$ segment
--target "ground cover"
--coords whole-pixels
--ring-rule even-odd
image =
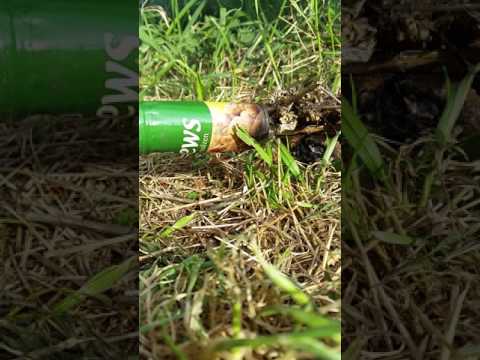
[[[342,148],[346,167],[342,177],[342,211],[343,217],[342,240],[342,340],[346,359],[440,359],[479,358],[480,331],[477,307],[480,279],[478,239],[480,235],[480,209],[478,201],[480,193],[478,144],[479,140],[478,64],[480,60],[478,4],[467,1],[455,2],[426,0],[394,2],[352,1],[345,3],[342,30],[343,71],[343,91],[347,98],[342,103],[342,124],[347,141]]]
[[[229,154],[183,158],[168,154],[155,154],[140,158],[140,317],[141,357],[155,359],[262,359],[279,358],[288,359],[339,358],[340,280],[340,166],[335,137],[339,129],[340,53],[339,2],[285,1],[281,3],[281,16],[273,20],[262,14],[262,4],[244,11],[231,7],[221,7],[207,16],[195,2],[187,2],[176,10],[176,2],[171,2],[169,8],[156,6],[143,8],[141,23],[141,86],[143,99],[200,99],[214,101],[251,101],[266,104],[274,122],[275,133],[283,135],[240,155]]]

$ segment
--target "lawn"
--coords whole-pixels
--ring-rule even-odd
[[[154,154],[140,158],[140,352],[143,359],[340,359],[340,167],[332,154],[336,139],[330,140],[320,158],[299,161],[294,158],[285,137],[273,138],[258,149],[239,154],[199,155],[192,158],[182,158],[174,154]],[[218,7],[206,2],[162,2],[142,8],[140,32],[141,98],[146,99],[193,99],[213,101],[251,101],[275,106],[283,101],[281,106],[295,112],[285,99],[295,98],[296,93],[318,105],[326,97],[338,100],[340,85],[340,2],[287,0],[279,2],[276,14],[256,0],[239,9],[229,1]]]

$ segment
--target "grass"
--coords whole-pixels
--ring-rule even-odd
[[[0,174],[2,185],[0,200],[0,359],[36,359],[131,358],[138,353],[138,300],[137,281],[138,277],[136,216],[137,208],[137,156],[128,146],[132,133],[91,119],[83,121],[46,116],[34,116],[9,124],[4,122],[0,126],[1,157]]]
[[[239,155],[199,156],[187,159],[168,154],[156,154],[140,158],[140,253],[140,330],[142,359],[252,359],[277,357],[287,359],[338,359],[340,335],[340,248],[340,173],[333,167],[327,151],[324,161],[306,165],[293,158],[288,146],[275,139],[263,144],[252,143],[256,149]],[[168,14],[162,7],[145,7],[141,13],[141,90],[143,98],[273,102],[278,94],[288,90],[300,91],[303,81],[314,79],[334,93],[339,91],[339,2],[283,0],[280,17],[270,20],[262,14],[261,3],[254,2],[258,11],[253,14],[234,8],[219,8],[217,14],[205,16],[202,2],[187,2],[185,6]],[[246,142],[254,141],[239,130],[238,135]]]
[[[171,17],[161,8],[147,8],[142,11],[140,33],[141,43],[141,95],[160,98],[232,99],[264,99],[270,97],[273,90],[280,90],[306,79],[315,78],[326,82],[335,94],[340,89],[339,32],[339,4],[333,1],[323,4],[316,0],[306,1],[283,1],[283,12],[279,18],[271,22],[250,18],[242,10],[221,8],[219,17],[202,17],[202,7],[205,2],[200,2],[195,11],[180,11]],[[191,9],[198,1],[189,1],[184,9]]]
[[[342,270],[343,343],[346,359],[356,359],[367,353],[374,357],[381,355],[385,358],[440,359],[478,358],[480,333],[477,303],[479,288],[479,254],[477,240],[480,235],[478,198],[480,194],[478,160],[469,159],[458,145],[462,136],[458,126],[463,120],[461,111],[471,87],[472,76],[479,70],[477,66],[449,92],[444,111],[439,119],[437,128],[410,143],[398,144],[371,134],[362,123],[360,114],[344,100],[343,123],[351,128],[345,132],[351,157],[348,163],[349,168],[342,180],[344,222],[342,230],[342,248],[343,262],[347,264]],[[358,288],[369,289],[359,293]]]

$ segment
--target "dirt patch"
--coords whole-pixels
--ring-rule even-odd
[[[313,163],[319,161],[323,155],[327,137],[332,138],[340,131],[341,124],[340,117],[340,100],[338,96],[316,82],[302,84],[299,88],[292,89],[274,94],[272,99],[267,105],[267,109],[272,120],[273,133],[285,139],[292,147],[292,151],[298,160],[307,163]],[[336,159],[340,159],[340,146],[337,146],[334,155]]]
[[[446,83],[447,77],[453,82],[460,81],[467,73],[471,66],[480,61],[480,8],[476,3],[461,1],[455,4],[445,1],[426,0],[421,2],[405,1],[395,5],[386,0],[379,4],[367,1],[352,1],[344,10],[346,15],[342,20],[342,40],[344,85],[350,83],[349,75],[354,83],[359,112],[376,133],[390,139],[402,142],[429,131],[437,124],[439,117],[445,106],[447,93]],[[467,102],[474,102],[480,85],[480,77],[477,76]],[[344,86],[344,94],[351,99],[353,95],[351,86]],[[471,123],[471,116],[463,116],[463,120]]]

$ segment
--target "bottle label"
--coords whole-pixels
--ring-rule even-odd
[[[140,103],[140,153],[161,152],[174,152],[184,154],[193,154],[199,152],[207,152],[210,144],[212,133],[212,119],[208,106],[202,102],[160,101],[162,102],[144,102]]]
[[[102,106],[98,108],[96,115],[101,118],[114,118],[124,114],[120,113],[122,107],[127,106],[128,110],[127,116],[132,116],[136,115],[136,108],[133,104],[138,101],[138,90],[139,76],[137,71],[128,67],[128,58],[134,54],[139,45],[138,37],[130,35],[117,38],[113,33],[104,33],[105,50],[108,58],[105,64],[105,72],[113,77],[105,79],[105,89],[106,93],[101,100]]]

